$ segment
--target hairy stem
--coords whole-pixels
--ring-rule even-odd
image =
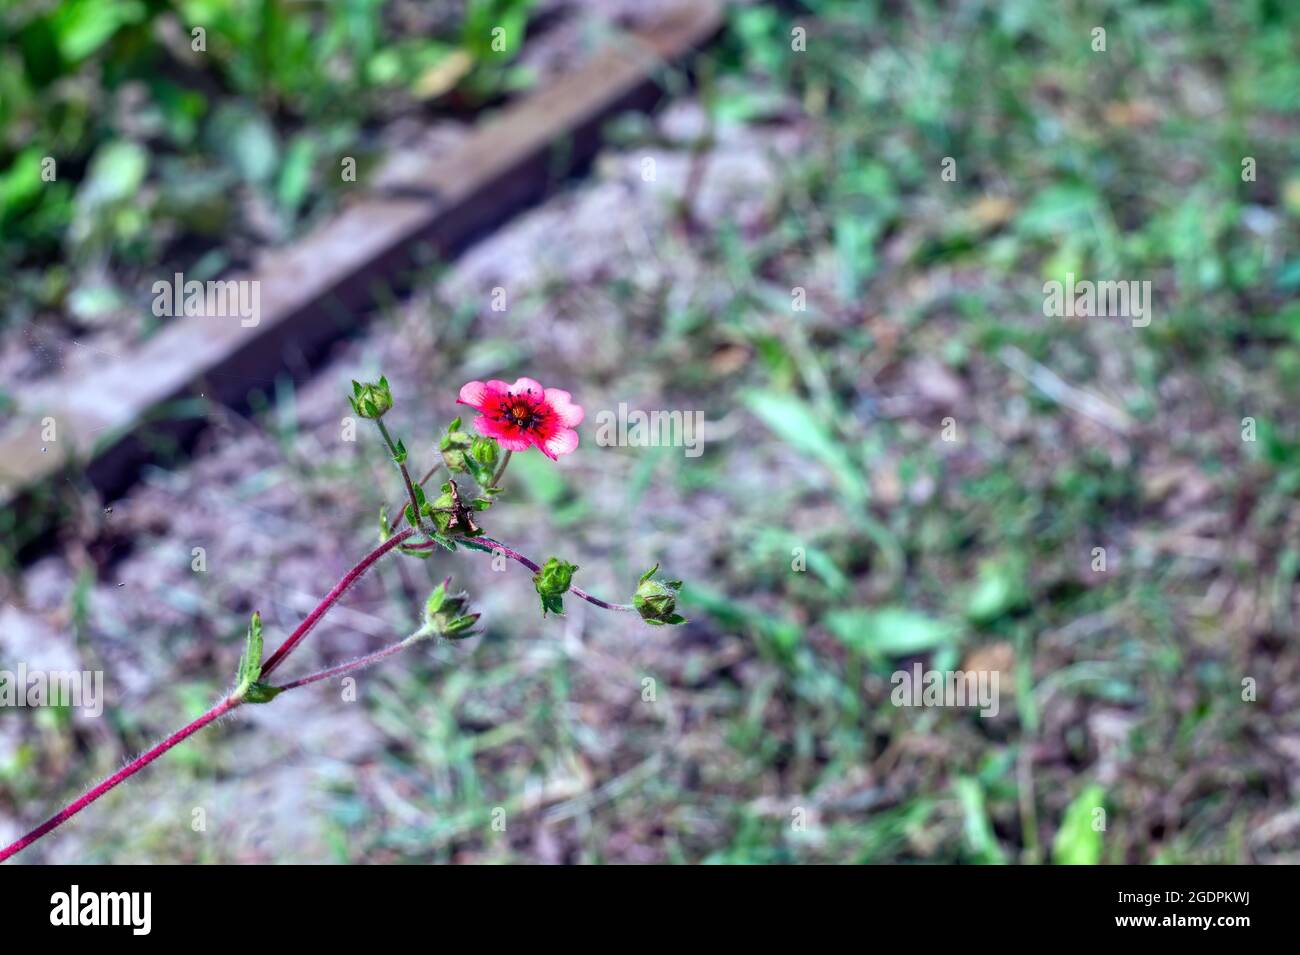
[[[442,465],[442,462],[438,462],[431,466],[427,472],[414,484],[422,489]],[[405,520],[405,508],[399,508],[400,512],[396,520],[392,525],[394,529],[400,528]]]
[[[91,789],[34,829],[8,846],[0,850],[0,863],[6,860],[61,825],[80,811],[148,765],[191,735],[241,704],[242,700],[235,698],[226,698],[194,721],[169,736],[151,749],[132,760],[129,764]]]
[[[407,492],[413,516],[412,523],[422,528],[423,522],[417,497],[405,461],[399,459],[398,449],[387,428],[379,418],[374,418],[375,423],[394,461],[398,467]]]
[[[315,672],[277,687],[281,692],[317,682],[374,664],[407,648],[426,635],[418,632],[399,642],[342,664]]]
[[[342,595],[348,587],[363,575],[384,555],[411,537],[416,531],[412,528],[408,528],[393,535],[368,554],[343,577],[299,626],[263,664],[260,675],[264,678],[273,671],[310,631],[329,609]]]
[[[148,765],[194,733],[244,703],[240,697],[228,697],[198,718],[175,732],[151,749],[132,760],[126,767],[103,781],[22,837],[0,851],[0,862],[5,861],[59,826],[86,807]],[[405,649],[429,635],[421,630],[403,640],[348,662],[316,672],[276,687],[281,692],[300,687],[372,665]]]
[[[0,862],[4,861],[42,837],[197,731],[243,703],[239,697],[229,697],[131,762],[121,770],[103,781],[26,835],[0,851]],[[380,558],[415,534],[415,529],[409,528],[392,536],[368,554],[343,577],[299,626],[264,663],[260,675],[264,678],[284,660],[350,586],[370,569]],[[287,684],[280,689],[287,689],[376,662],[409,645],[409,639],[356,661]]]
[[[4,861],[38,840],[193,734],[243,703],[240,697],[228,697],[198,718],[175,732],[151,749],[132,760],[126,767],[106,779],[27,834],[0,851],[0,862]],[[430,634],[418,631],[401,641],[348,662],[316,672],[276,687],[281,692],[300,687],[372,665],[409,647]]]

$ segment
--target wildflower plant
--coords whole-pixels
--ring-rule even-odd
[[[676,611],[676,594],[682,582],[657,580],[657,564],[639,579],[629,604],[612,603],[593,596],[572,583],[580,567],[554,555],[541,565],[486,534],[479,522],[481,513],[492,507],[503,492],[502,481],[513,454],[535,448],[553,460],[576,449],[584,411],[565,390],[543,387],[531,378],[518,378],[512,386],[498,380],[469,382],[459,390],[458,402],[478,411],[472,423],[477,435],[465,431],[460,417],[452,421],[438,442],[439,459],[418,481],[412,480],[405,443],[391,434],[383,419],[395,404],[389,384],[383,376],[375,383],[354,382],[349,401],[356,415],[373,422],[401,478],[406,499],[395,522],[382,507],[379,513],[379,544],[346,573],[274,652],[264,658],[263,624],[259,612],[253,612],[231,691],[210,709],[80,796],[40,825],[0,851],[0,863],[34,843],[199,730],[243,705],[271,703],[282,693],[367,667],[425,641],[460,641],[476,635],[480,614],[470,611],[469,596],[462,591],[453,593],[450,576],[443,579],[426,598],[420,627],[405,638],[363,656],[280,684],[270,678],[353,584],[390,552],[425,560],[442,551],[473,550],[507,557],[530,570],[543,615],[563,613],[566,594],[606,610],[635,613],[652,626],[687,622]],[[431,499],[424,487],[442,469],[448,476]]]

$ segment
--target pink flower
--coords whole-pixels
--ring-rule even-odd
[[[497,440],[508,451],[523,451],[534,445],[552,460],[575,450],[580,441],[574,428],[584,419],[583,407],[573,403],[569,392],[554,388],[544,388],[532,378],[520,377],[511,386],[500,380],[472,381],[460,388],[458,402],[480,411],[473,423],[479,433]]]

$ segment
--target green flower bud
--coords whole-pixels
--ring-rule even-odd
[[[573,574],[579,567],[555,557],[551,557],[533,577],[535,587],[540,597],[544,615],[548,612],[559,614],[563,612],[562,595],[569,590]]]
[[[472,447],[472,455],[479,464],[487,468],[493,468],[499,460],[499,445],[495,439],[488,437],[481,436],[474,439]]]
[[[353,380],[353,395],[349,400],[354,411],[361,417],[372,419],[379,419],[393,406],[393,398],[386,377],[381,377],[377,383],[367,383],[363,384]]]
[[[452,578],[448,577],[429,595],[424,610],[424,625],[421,632],[427,635],[437,635],[453,640],[464,639],[475,635],[474,627],[480,617],[479,613],[468,614],[469,602],[467,594],[463,592],[451,594],[448,590]]]
[[[687,622],[685,618],[675,612],[677,594],[683,583],[679,580],[668,581],[653,579],[659,568],[657,564],[641,577],[632,600],[633,606],[645,621],[652,625],[681,624]]]
[[[457,473],[465,471],[467,467],[465,458],[466,452],[473,444],[475,440],[474,436],[461,430],[461,418],[456,418],[450,424],[445,435],[438,444],[445,465],[451,473]]]

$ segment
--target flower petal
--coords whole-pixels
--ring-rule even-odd
[[[519,377],[509,389],[511,395],[518,395],[525,394],[537,401],[542,401],[544,390],[541,384],[535,380],[527,377]]]
[[[527,434],[522,434],[516,429],[504,423],[485,415],[479,415],[474,419],[473,426],[482,435],[496,439],[501,446],[507,450],[516,451],[524,451],[531,447],[531,443]]]
[[[457,403],[464,404],[476,408],[481,408],[486,398],[487,390],[485,384],[480,381],[471,381],[462,386],[459,393]]]
[[[555,459],[561,455],[570,453],[578,447],[579,441],[578,433],[574,430],[565,428],[557,431],[538,446],[548,457]]]
[[[546,402],[557,417],[561,425],[570,428],[575,427],[582,422],[585,413],[583,407],[572,402],[570,393],[564,390],[555,388],[546,388],[544,394]]]
[[[520,452],[528,450],[532,445],[530,439],[526,436],[498,436],[497,440],[500,446],[507,451],[515,451]]]

